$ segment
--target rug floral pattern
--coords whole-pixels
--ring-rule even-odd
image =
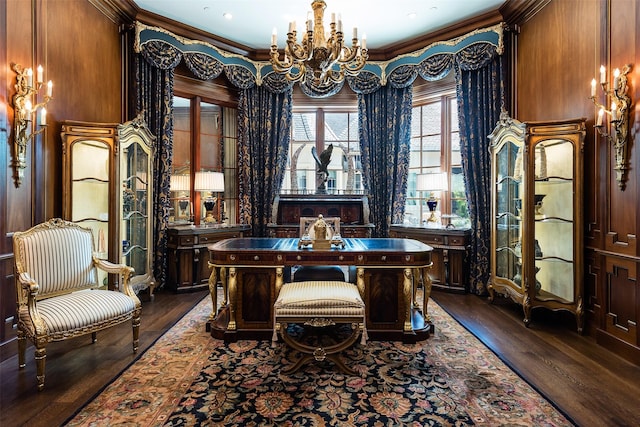
[[[417,344],[371,341],[365,346],[356,345],[343,355],[347,365],[356,370],[361,376],[348,376],[341,373],[329,362],[307,364],[295,374],[283,375],[280,370],[296,361],[297,355],[282,344],[272,347],[270,341],[243,341],[227,344],[211,338],[203,328],[210,312],[210,300],[205,298],[126,371],[76,415],[67,425],[74,426],[120,425],[125,426],[414,426],[459,426],[470,425],[493,426],[569,426],[574,425],[436,304],[429,305],[436,331],[427,341]]]

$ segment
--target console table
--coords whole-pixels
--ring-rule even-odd
[[[203,226],[184,225],[169,227],[167,231],[168,238],[167,247],[167,288],[177,292],[200,290],[207,287],[210,270],[208,264],[208,254],[207,247],[213,243],[228,238],[242,237],[250,233],[250,226],[245,224],[237,225],[231,225],[217,224],[219,225]]]
[[[229,342],[239,339],[270,339],[273,331],[273,307],[278,291],[283,284],[285,268],[297,265],[336,265],[356,267],[357,285],[363,293],[366,307],[366,325],[370,340],[400,340],[409,343],[429,338],[432,327],[427,309],[431,287],[428,281],[425,291],[422,308],[416,303],[415,295],[417,282],[413,274],[420,272],[428,278],[427,271],[431,266],[431,247],[419,241],[408,239],[378,238],[344,238],[345,248],[335,247],[323,250],[306,247],[298,248],[298,238],[243,238],[222,240],[209,247],[212,270],[209,282],[213,308],[209,323],[212,336]],[[217,312],[217,290],[218,274],[223,285],[223,299]]]
[[[467,228],[426,227],[397,225],[391,225],[389,233],[390,237],[415,239],[424,242],[433,248],[432,258],[433,266],[429,273],[434,288],[451,292],[462,293],[467,292],[469,271],[468,264],[468,256],[471,233],[471,229]]]

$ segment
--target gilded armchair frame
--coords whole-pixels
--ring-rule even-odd
[[[38,391],[44,389],[46,346],[49,342],[65,340],[90,333],[95,344],[97,332],[129,320],[132,320],[133,348],[134,353],[138,350],[141,303],[129,283],[129,279],[134,270],[126,265],[116,264],[96,257],[94,253],[93,237],[91,230],[70,222],[55,218],[23,232],[14,232],[13,241],[15,259],[17,316],[18,360],[20,369],[25,367],[26,340],[30,339],[34,343],[37,368]],[[109,307],[111,315],[101,313],[99,303],[86,308],[78,303],[64,306],[64,311],[74,310],[76,321],[72,328],[67,328],[63,321],[58,324],[48,323],[43,311],[38,309],[38,305],[45,304],[50,307],[57,302],[64,301],[69,304],[71,293],[83,300],[95,302],[104,301]],[[74,259],[66,255],[59,255],[67,249],[73,250],[74,238],[89,247],[86,239],[91,238],[91,254],[75,255],[84,260],[89,260],[88,265],[79,266],[85,276],[96,278],[92,283],[81,283],[67,279],[63,263]],[[56,284],[43,286],[28,266],[36,264],[36,259],[47,263],[44,267],[58,268],[57,274],[62,277],[56,280]],[[97,280],[97,269],[122,276],[120,289],[111,291],[102,289]],[[52,247],[60,246],[59,251],[55,251],[51,254],[39,253],[28,253],[30,249],[38,250],[36,240],[44,237]],[[94,317],[96,313],[101,315],[98,320]]]

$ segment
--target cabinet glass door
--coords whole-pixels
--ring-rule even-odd
[[[70,220],[93,231],[94,249],[99,258],[108,259],[109,213],[110,170],[111,152],[110,145],[100,140],[82,140],[74,143],[71,147],[71,210]],[[107,284],[107,273],[98,269],[99,283]]]
[[[152,149],[155,137],[151,134],[140,116],[133,120],[118,126],[118,132],[120,149],[119,162],[120,191],[119,198],[119,231],[120,241],[119,262],[135,269],[131,279],[131,284],[136,293],[151,286],[151,297],[155,284],[152,273],[153,211],[153,194]]]
[[[537,162],[536,173],[533,177],[535,186],[534,205],[534,218],[535,270],[532,274],[535,279],[535,295],[538,300],[557,299],[569,303],[575,301],[574,244],[575,239],[574,222],[574,172],[575,146],[571,141],[560,139],[545,139],[534,144],[536,157],[529,160]],[[540,159],[538,152],[543,154]]]
[[[524,188],[521,184],[522,178],[522,165],[520,147],[516,140],[505,140],[501,146],[496,147],[494,163],[494,208],[495,264],[494,262],[495,275],[498,280],[508,281],[510,285],[518,288],[522,288],[522,279],[521,262],[522,256],[521,243],[522,233],[521,222],[522,200],[524,196]]]
[[[122,185],[121,190],[123,207],[121,228],[122,236],[122,257],[121,262],[134,268],[136,275],[147,273],[147,254],[148,250],[147,225],[149,213],[147,195],[147,188],[150,178],[148,165],[149,157],[139,144],[133,144],[121,150],[121,161]]]

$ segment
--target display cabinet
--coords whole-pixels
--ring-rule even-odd
[[[529,326],[532,309],[542,307],[553,310],[566,310],[575,314],[578,332],[583,332],[583,237],[582,204],[583,146],[585,134],[585,119],[542,122],[520,122],[503,113],[490,137],[492,190],[491,273],[488,289],[492,301],[497,292],[509,297],[523,306],[525,324]]]
[[[118,149],[117,140],[117,124],[70,121],[63,121],[61,131],[63,159],[63,199],[62,214],[64,219],[77,223],[93,231],[94,249],[98,257],[112,261],[116,260],[118,255],[117,218],[117,181],[116,170]],[[108,283],[107,273],[99,272],[101,283],[114,287],[115,283]]]
[[[155,138],[140,115],[134,119],[117,127],[119,147],[119,164],[118,173],[120,182],[117,213],[119,220],[117,224],[119,228],[118,261],[135,269],[129,281],[136,292],[149,288],[149,293],[152,299],[155,286],[153,274],[153,186],[153,150]]]

